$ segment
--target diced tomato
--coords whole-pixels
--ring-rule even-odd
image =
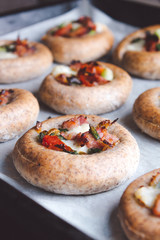
[[[89,30],[85,27],[82,26],[78,28],[71,32],[70,32],[68,36],[71,37],[79,37],[87,33],[88,31]]]
[[[72,23],[71,23],[67,24],[67,25],[63,27],[58,29],[54,34],[54,36],[65,36],[66,35],[71,31],[72,27]]]
[[[154,215],[160,217],[160,195],[159,193],[157,197],[153,208],[152,211]]]
[[[64,122],[63,121],[62,127],[63,129],[67,129],[70,130],[81,125],[85,123],[88,123],[87,119],[88,118],[82,115],[80,115],[80,116],[72,118],[71,119]]]
[[[42,144],[42,145],[50,149],[56,150],[58,151],[73,152],[73,150],[68,146],[63,143],[58,137],[59,136],[54,136],[46,135],[43,137]]]
[[[86,132],[82,134],[78,134],[75,139],[76,143],[81,146],[82,146],[86,145],[89,148],[97,148],[102,149],[104,144],[101,141],[97,141],[90,132]]]
[[[1,106],[7,104],[9,100],[9,94],[10,94],[8,90],[2,90],[0,93],[0,104]]]
[[[72,61],[70,65],[70,68],[75,71],[79,71],[80,67],[81,69],[82,63],[79,61]]]
[[[60,75],[56,76],[56,80],[63,84],[68,85],[67,75],[65,74],[58,74]]]
[[[95,30],[96,29],[96,25],[95,25],[90,17],[82,16],[83,17],[79,18],[77,22],[81,23],[82,25],[87,27],[91,29],[91,30]]]

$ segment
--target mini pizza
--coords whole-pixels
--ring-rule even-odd
[[[140,129],[144,132],[152,137],[157,139],[160,140],[160,87],[156,87],[158,88],[153,88],[146,91],[139,96],[136,100],[134,104],[133,111],[133,116],[134,120]]]
[[[0,142],[4,142],[14,138],[21,134],[27,130],[33,125],[37,118],[39,111],[39,105],[37,100],[29,91],[21,89],[15,89],[1,89],[0,92]]]
[[[72,60],[79,60],[83,62],[94,60],[106,54],[111,48],[113,44],[114,39],[112,34],[110,30],[103,24],[98,23],[94,23],[89,17],[82,17],[77,20],[68,23],[64,23],[49,30],[45,36],[44,35],[42,39],[46,45],[50,48],[53,54],[55,61],[66,64],[70,64]]]
[[[133,240],[159,240],[160,238],[160,180],[160,169],[156,169],[140,177],[130,184],[124,193],[121,199],[119,209],[119,216],[122,227],[128,239]]]
[[[30,130],[19,139],[16,144],[13,153],[13,158],[14,164],[18,172],[30,183],[36,186],[52,192],[63,194],[84,195],[97,193],[109,190],[117,186],[122,183],[134,173],[137,167],[139,160],[139,151],[138,146],[135,140],[128,131],[116,122],[117,119],[112,121],[93,115],[69,115],[65,116],[59,117],[49,119],[43,122],[39,122]]]
[[[21,82],[29,80],[37,77],[44,73],[49,67],[51,65],[52,61],[53,58],[51,53],[47,47],[40,43],[36,42],[29,42],[26,40],[20,40],[19,37],[16,41],[2,40],[0,40],[0,83],[8,83]]]
[[[160,25],[154,25],[156,26],[152,26],[144,28],[133,33],[129,35],[121,41],[115,50],[113,55],[113,59],[115,63],[123,68],[133,75],[152,80],[160,79]]]
[[[130,93],[132,86],[132,81],[129,75],[123,70],[111,64],[100,62],[96,62],[82,63],[78,61],[73,61],[70,66],[59,65],[54,68],[51,74],[48,75],[43,82],[40,88],[39,95],[41,100],[47,105],[58,112],[68,114],[99,114],[112,111],[120,107],[127,99]]]

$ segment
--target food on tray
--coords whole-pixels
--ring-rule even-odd
[[[33,125],[37,118],[39,111],[39,106],[37,101],[35,97],[29,92],[25,90],[21,89],[16,89],[12,88],[14,89],[1,89],[0,92],[0,123],[1,121],[0,128],[0,142],[4,142],[14,138],[19,135],[26,131],[27,129]]]
[[[129,75],[123,70],[111,64],[100,62],[96,62],[82,63],[79,61],[73,61],[70,66],[59,65],[54,68],[51,74],[46,77],[41,86],[39,94],[42,101],[47,105],[58,112],[69,114],[78,114],[82,113],[89,114],[98,114],[115,110],[125,103],[130,93],[132,86],[132,81]]]
[[[134,104],[133,111],[133,116],[134,120],[140,129],[144,132],[152,137],[157,139],[160,140],[160,87],[156,87],[158,88],[153,88],[146,91],[139,96],[136,100]]]
[[[115,50],[113,55],[113,59],[115,63],[122,67],[130,73],[136,76],[138,76],[144,78],[153,80],[158,79],[160,79],[160,25],[156,25],[148,27],[139,30],[129,35],[121,41]]]
[[[18,39],[14,41],[8,40],[0,40],[0,83],[10,83],[26,81],[39,76],[45,72],[51,64],[52,62],[52,55],[48,48],[42,44],[40,43],[34,42],[30,42],[27,40],[22,40],[21,41],[19,37]]]
[[[17,142],[13,152],[13,156],[14,164],[19,173],[29,182],[34,185],[49,191],[64,194],[91,194],[101,192],[115,187],[123,182],[131,176],[136,170],[139,160],[139,150],[135,140],[128,131],[117,123],[116,124],[117,119],[113,121],[92,115],[68,115],[49,119],[43,122],[38,122],[35,127],[30,130],[20,138]]]
[[[159,239],[160,235],[160,227],[159,229],[160,221],[160,169],[156,169],[140,177],[130,184],[128,188],[125,191],[121,199],[119,209],[119,215],[122,226],[128,238],[132,240],[142,240],[146,239],[148,240]]]
[[[49,30],[47,33],[42,39],[46,45],[50,48],[53,54],[55,61],[62,63],[69,64],[73,59],[79,60],[84,62],[93,60],[98,58],[106,54],[111,48],[113,44],[114,39],[112,34],[110,30],[103,24],[99,23],[94,23],[90,17],[83,16],[77,20],[71,22],[63,23]]]

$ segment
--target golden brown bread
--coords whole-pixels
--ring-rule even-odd
[[[147,51],[132,51],[126,50],[127,45],[133,40],[140,37],[141,38],[145,37],[145,31],[149,31],[153,34],[156,30],[160,28],[160,25],[153,25],[155,26],[151,26],[144,28],[132,33],[123,39],[118,45],[114,51],[113,55],[113,59],[114,63],[120,66],[133,75],[152,80],[159,79],[160,79],[160,51],[151,52]]]
[[[113,71],[114,79],[110,82],[106,84],[91,87],[81,86],[67,86],[55,80],[52,74],[48,75],[43,82],[40,88],[39,95],[41,100],[47,105],[58,112],[66,114],[82,114],[80,113],[89,114],[99,114],[112,111],[118,108],[125,103],[131,91],[132,87],[132,81],[129,75],[123,70],[111,64],[100,62],[99,63],[109,68]]]
[[[49,191],[64,194],[72,194],[76,195],[81,194],[92,194],[106,191],[115,187],[122,183],[134,173],[137,167],[139,160],[139,149],[135,140],[127,130],[116,122],[110,128],[109,132],[114,134],[120,139],[120,143],[112,149],[98,153],[88,155],[74,155],[69,153],[52,150],[45,147],[36,141],[38,134],[34,127],[20,138],[17,142],[13,152],[13,158],[14,164],[19,173],[29,182],[34,185]],[[56,117],[42,122],[42,131],[58,127],[65,121],[75,116],[76,115],[67,115],[69,116]],[[90,124],[97,125],[100,121],[104,120],[104,118],[92,115],[88,115],[87,118]]]
[[[140,177],[131,183],[125,191],[121,199],[119,207],[119,216],[121,224],[122,227],[128,239],[133,240],[159,240],[160,238],[160,218],[155,216],[151,213],[151,210],[144,207],[137,202],[134,196],[135,191],[141,186],[147,186],[149,183],[153,175],[157,175],[155,174],[160,171],[160,169],[156,169],[156,170],[150,172]]]
[[[37,49],[32,54],[27,56],[14,58],[12,59],[0,59],[0,83],[8,83],[21,82],[29,80],[37,77],[44,73],[47,70],[51,64],[53,59],[52,55],[48,48],[42,44],[37,42],[29,42]],[[0,46],[11,43],[11,41],[5,40],[0,40]]]
[[[55,61],[62,63],[69,64],[70,64],[72,60],[79,60],[83,62],[94,60],[106,54],[111,48],[113,44],[114,38],[111,32],[105,25],[101,24],[103,29],[102,32],[98,32],[94,35],[85,35],[81,37],[67,38],[59,36],[52,36],[50,33],[50,29],[47,33],[43,38],[44,43],[49,47],[54,57]]]
[[[12,94],[12,98],[11,102],[6,105],[2,106],[0,106],[0,142],[4,142],[14,138],[29,129],[35,122],[37,118],[39,111],[39,105],[37,100],[29,91],[21,89],[17,89],[15,88],[13,93]]]
[[[160,140],[160,87],[156,87],[158,88],[153,88],[146,91],[139,96],[136,100],[133,107],[133,118],[136,123],[141,130],[152,137],[157,139]]]

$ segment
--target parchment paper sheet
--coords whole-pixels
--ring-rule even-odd
[[[119,109],[111,113],[101,115],[110,119],[120,118],[118,122],[127,128],[137,140],[141,154],[140,163],[137,171],[131,179],[121,186],[113,190],[104,193],[88,196],[66,196],[48,193],[32,186],[22,179],[15,169],[12,162],[11,153],[18,138],[8,142],[0,144],[0,153],[1,157],[0,162],[0,177],[30,198],[58,216],[68,222],[93,238],[101,240],[125,240],[126,238],[120,226],[117,216],[117,209],[120,198],[124,190],[128,185],[132,181],[139,176],[153,169],[160,167],[160,149],[159,142],[142,133],[135,124],[132,119],[132,108],[134,101],[143,91],[160,85],[160,81],[151,81],[133,78],[133,90],[127,102]],[[48,20],[8,34],[0,37],[2,39],[12,39],[16,38],[18,34],[23,38],[39,41],[46,31],[49,28],[64,21],[77,18],[80,14],[78,9],[75,9],[59,17]],[[125,36],[135,30],[136,28],[123,23],[118,22],[109,17],[97,9],[93,8],[94,20],[97,22],[104,22],[113,31],[115,38],[115,45]],[[1,84],[0,88],[23,88],[29,90],[37,96],[38,89],[42,81],[47,74],[46,72],[44,75],[39,78],[23,83],[19,83],[7,85]],[[45,119],[49,116],[53,117],[59,115],[42,104],[40,104],[41,110],[38,119],[40,121]],[[110,60],[110,58],[103,58],[103,60]],[[52,67],[48,70],[48,74],[52,68]]]

